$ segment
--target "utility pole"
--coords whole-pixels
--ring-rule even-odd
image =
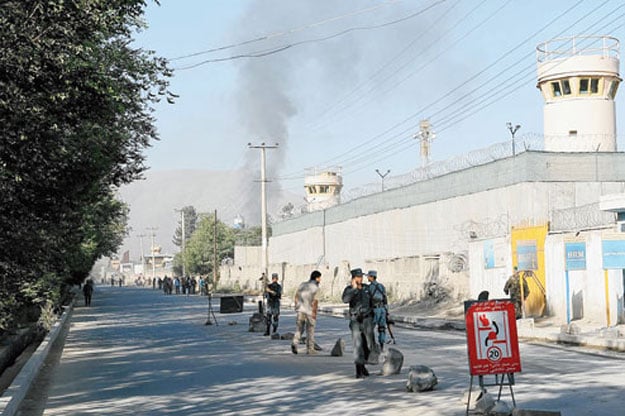
[[[151,243],[151,247],[152,267],[152,279],[156,278],[155,277],[155,244],[154,246],[155,231],[159,229],[156,227],[147,227],[146,230],[150,231]]]
[[[386,171],[387,172],[383,174],[378,170],[380,169],[375,169],[376,173],[381,177],[382,181],[382,192],[384,192],[384,180],[386,176],[390,173],[390,169]]]
[[[272,145],[268,145],[263,142],[259,145],[253,145],[249,142],[247,147],[254,149],[261,149],[261,236],[262,240],[261,244],[262,248],[262,269],[265,277],[263,283],[265,286],[268,282],[268,252],[267,229],[267,209],[266,186],[267,181],[266,176],[266,149],[274,149],[278,147],[278,144]]]
[[[181,214],[181,248],[182,270],[182,277],[186,276],[185,261],[185,247],[186,241],[185,228],[186,230],[185,218],[184,209],[179,209],[181,210],[176,210],[174,211],[179,211]]]
[[[213,255],[213,287],[215,287],[217,280],[217,226],[217,211],[215,208],[214,217],[214,234],[213,238],[214,240]]]
[[[143,238],[147,236],[144,234],[140,234],[135,237],[138,237],[140,240],[140,246],[141,254],[140,258],[142,267],[141,269],[143,274],[146,271],[144,270],[145,264],[144,250],[143,243]]]
[[[512,154],[513,158],[516,154],[515,145],[515,133],[520,129],[521,125],[516,124],[513,128],[513,126],[511,122],[507,122],[506,125],[511,134],[512,140]]]

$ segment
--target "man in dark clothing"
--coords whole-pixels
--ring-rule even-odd
[[[93,286],[93,282],[91,280],[87,280],[84,285],[82,290],[83,290],[84,299],[85,303],[85,306],[90,306],[91,302],[92,294],[94,290]]]
[[[350,321],[349,325],[352,335],[354,360],[356,367],[356,378],[363,378],[370,375],[365,365],[373,348],[373,320],[372,301],[368,286],[362,284],[363,276],[361,268],[351,270],[351,284],[345,288],[342,295],[342,299],[344,303],[349,303],[349,309]]]
[[[268,284],[265,290],[265,294],[267,301],[267,327],[264,335],[267,336],[270,334],[270,328],[273,323],[273,333],[276,333],[279,323],[280,307],[280,303],[282,292],[282,286],[278,282],[278,273],[272,273],[272,282]]]
[[[373,319],[373,324],[378,328],[378,341],[382,349],[387,340],[386,334],[387,322],[386,317],[388,313],[387,307],[388,303],[385,286],[377,281],[377,270],[369,270],[367,274],[369,285],[369,291],[371,295],[374,316]]]

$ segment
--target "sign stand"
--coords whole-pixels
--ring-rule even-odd
[[[500,400],[504,386],[509,386],[513,407],[517,407],[512,386],[515,384],[514,373],[521,371],[514,305],[510,300],[492,300],[488,301],[465,301],[465,313],[470,373],[470,381],[466,412],[469,416],[474,377],[478,375],[478,383],[483,393],[486,386],[499,386],[497,400]],[[484,383],[484,375],[495,375],[494,383]]]

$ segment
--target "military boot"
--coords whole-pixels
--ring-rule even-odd
[[[364,374],[362,373],[362,369],[361,364],[356,364],[356,377],[357,379],[364,378]]]

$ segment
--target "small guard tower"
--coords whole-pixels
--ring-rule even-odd
[[[578,36],[574,37],[555,39],[541,44],[537,47],[537,58],[538,86],[544,98],[544,147],[546,151],[567,152],[616,152],[616,129],[615,98],[620,81],[619,72],[619,41],[615,38],[607,36]]]
[[[333,167],[325,169],[312,168],[306,169],[305,184],[307,211],[310,212],[325,209],[340,203],[340,193],[343,185],[342,182],[341,167]]]

